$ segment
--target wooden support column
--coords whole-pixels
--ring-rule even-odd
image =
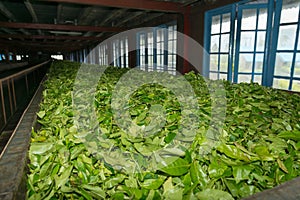
[[[184,19],[184,29],[183,31],[184,35],[189,36],[191,35],[191,29],[190,31],[191,25],[191,21],[190,16],[191,12],[190,11],[190,7],[187,7],[183,15]],[[184,38],[184,54],[184,58],[188,58],[189,50],[189,48],[187,38]],[[189,62],[185,59],[183,61],[183,73],[186,73],[190,71],[190,66]]]
[[[107,49],[108,61],[108,65],[113,65],[114,64],[113,55],[113,51],[112,44],[113,43],[109,42],[107,44]]]
[[[12,55],[13,62],[16,62],[17,60],[16,56],[16,52],[14,51]]]
[[[95,58],[95,64],[99,65],[99,50],[100,46],[98,45],[94,48]]]
[[[132,68],[136,67],[137,65],[137,53],[136,46],[137,48],[136,44],[137,40],[136,42],[136,36],[135,34],[131,34],[128,39],[128,45],[129,53],[128,51],[129,56],[128,54],[129,58],[128,56],[129,62],[128,60],[129,64],[129,67]]]
[[[11,62],[9,60],[9,51],[7,50],[4,51],[5,58],[5,62],[7,63]]]

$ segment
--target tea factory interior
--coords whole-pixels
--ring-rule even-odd
[[[15,199],[150,199],[225,199],[266,199],[279,200],[300,198],[300,18],[300,0],[85,0],[0,0],[0,199],[8,200]]]

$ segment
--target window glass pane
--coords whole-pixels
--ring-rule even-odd
[[[241,35],[240,47],[240,51],[254,51],[255,34],[255,32],[242,32]]]
[[[227,14],[223,14],[222,17],[222,33],[226,32],[230,32],[230,26],[231,14],[229,13]]]
[[[253,56],[253,54],[249,54],[241,53],[239,59],[239,72],[252,72]]]
[[[172,54],[172,53],[175,54],[177,53],[174,51],[175,47],[174,49],[175,45],[175,41],[173,40],[172,40],[168,42],[168,50],[169,52],[167,53]]]
[[[300,35],[299,37],[300,33],[300,29],[298,35],[298,42],[297,49],[300,50]]]
[[[220,35],[213,35],[215,36],[211,36],[211,43],[210,46],[211,44],[210,48],[211,47],[210,51],[213,52],[219,52],[219,41]]]
[[[238,77],[238,83],[245,82],[250,83],[251,81],[251,75],[241,75],[241,73]]]
[[[263,63],[264,54],[262,53],[258,54],[256,54],[255,61],[255,73],[262,73]]]
[[[168,39],[170,40],[174,39],[174,32],[172,28],[170,26],[168,29]]]
[[[300,92],[300,81],[296,80],[293,80],[292,90],[295,91],[296,91]]]
[[[220,15],[216,15],[218,16],[213,16],[212,19],[212,21],[211,34],[220,33]]]
[[[227,79],[227,74],[220,74],[220,79],[228,80]]]
[[[254,78],[253,82],[255,82],[261,84],[262,82],[262,76],[260,75],[255,75]]]
[[[277,53],[276,56],[275,68],[275,72],[274,74],[278,76],[290,76],[291,65],[293,57],[293,54],[291,53]]]
[[[281,14],[280,24],[281,23],[298,22],[299,18],[298,19],[299,11],[299,4],[300,4],[299,0],[282,0],[283,4]]]
[[[279,30],[278,43],[278,50],[285,50],[294,49],[296,33],[297,25],[289,25],[287,26],[281,26]]]
[[[242,15],[241,28],[243,30],[255,30],[256,28],[256,22],[255,24],[257,16],[256,9],[245,9],[242,11]]]
[[[220,55],[220,71],[225,72],[229,71],[228,70],[228,55]]]
[[[257,33],[257,42],[256,51],[264,51],[265,43],[266,37],[265,39],[266,33],[265,31],[261,31]]]
[[[274,78],[273,83],[273,87],[276,88],[281,89],[288,90],[289,84],[290,81],[285,79],[282,79]]]
[[[218,77],[217,73],[214,73],[210,72],[209,78],[213,80],[217,80],[218,78]]]
[[[218,55],[210,55],[210,71],[218,71]]]
[[[176,59],[175,55],[168,55],[168,67],[172,67],[176,66]]]
[[[300,53],[297,53],[296,58],[294,72],[294,77],[299,77],[300,79]]]
[[[148,58],[148,65],[153,65],[153,55],[149,55]]]
[[[264,29],[264,31],[267,27],[267,9],[259,9],[259,18],[258,25],[258,29]]]
[[[222,34],[221,37],[221,50],[219,51],[224,52],[229,52],[229,39],[230,35],[228,34]]]

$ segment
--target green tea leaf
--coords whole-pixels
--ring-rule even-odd
[[[278,137],[285,139],[289,139],[293,140],[297,142],[300,141],[300,131],[298,131],[294,130],[296,131],[283,131],[278,134]]]
[[[168,157],[170,158],[166,158],[165,161],[167,164],[167,166],[158,169],[161,171],[169,175],[174,176],[180,176],[188,172],[190,165],[187,161],[181,158],[175,157]]]
[[[206,189],[206,190],[199,192],[196,194],[197,198],[203,200],[234,200],[234,198],[228,193],[220,190],[212,189]]]

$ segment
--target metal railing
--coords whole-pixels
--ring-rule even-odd
[[[45,67],[50,61],[44,62],[16,73],[0,79],[0,99],[1,103],[0,112],[0,133],[7,124],[9,120],[21,105],[26,103],[29,99],[29,98],[34,92],[37,87],[44,76],[45,72],[46,72]]]

